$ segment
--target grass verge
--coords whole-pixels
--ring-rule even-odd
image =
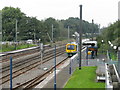
[[[81,70],[80,70],[77,68],[70,78],[68,82],[67,83],[64,88],[105,88],[105,83],[101,82],[96,82],[95,78],[96,80],[96,73],[95,72],[97,67],[93,66],[87,67],[86,65],[84,68],[83,66]]]
[[[15,45],[9,45],[5,46],[7,45],[2,45],[2,50],[0,50],[0,52],[4,52],[11,51],[15,50]],[[23,45],[17,45],[17,49],[16,47],[17,50],[27,48],[32,47],[37,45],[31,44],[27,45],[29,44],[25,44]]]

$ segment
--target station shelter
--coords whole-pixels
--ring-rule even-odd
[[[90,55],[92,60],[93,58],[94,60],[95,56],[97,56],[98,47],[97,46],[97,41],[87,41],[83,43],[84,46],[85,44],[87,48],[86,49],[86,58],[87,60],[89,55]]]

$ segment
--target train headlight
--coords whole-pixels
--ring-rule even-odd
[[[88,51],[88,55],[91,55],[91,51]]]

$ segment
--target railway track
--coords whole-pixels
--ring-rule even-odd
[[[17,50],[13,51],[5,52],[0,53],[0,58],[3,60],[0,60],[0,62],[5,62],[9,61],[10,56],[12,56],[14,58],[20,58],[18,57],[29,55],[40,51],[40,47],[38,46],[34,47],[33,47],[25,49]],[[44,50],[46,50],[52,48],[49,44],[48,45],[44,45]],[[65,46],[65,44],[61,44],[63,45],[57,45],[60,46]]]
[[[20,63],[19,61],[19,63],[14,65],[13,68],[13,79],[17,77],[22,74],[23,74],[36,67],[40,65],[41,64],[40,59],[39,61],[40,58],[40,54],[38,57],[34,57],[27,60],[29,61],[26,60],[23,60],[25,61]],[[1,78],[2,80],[2,84],[7,83],[5,82],[9,82],[9,76],[11,75],[8,74],[9,70],[9,67],[5,67],[8,69],[3,69],[3,77]],[[48,61],[53,58],[53,52],[52,51],[48,52],[50,53],[46,52],[44,59],[43,57],[43,62],[42,63],[44,63]],[[64,54],[62,53],[64,53],[64,49],[60,49],[62,48],[58,49],[57,50],[57,54],[56,52],[57,56]],[[29,65],[28,63],[29,62]]]
[[[41,64],[41,62],[40,62],[40,57],[39,56],[35,58],[31,58],[31,59],[29,59],[30,62],[29,63],[27,63],[28,61],[27,62],[21,62],[21,63],[20,62],[18,66],[17,65],[15,65],[16,67],[13,67],[13,69],[15,68],[15,70],[13,70],[13,78],[14,78],[22,74],[24,74],[26,72],[32,69],[32,68],[34,68]],[[3,77],[2,77],[2,84],[8,81],[9,79],[10,74],[8,74],[9,73],[9,69],[6,70],[6,71],[3,72]],[[53,58],[53,54],[47,55],[46,57],[43,58],[43,62],[42,63],[44,63],[46,61],[47,58],[52,59]],[[57,53],[59,55],[59,53],[63,52],[63,51],[59,51]],[[33,60],[35,60],[34,62]],[[27,64],[26,66],[25,64]],[[4,74],[5,72],[6,74]],[[17,67],[17,69],[16,68]],[[8,71],[6,72],[6,71]],[[32,61],[31,60],[32,60]],[[22,67],[22,68],[21,68]],[[7,75],[6,75],[7,74]]]
[[[41,58],[40,56],[40,52],[37,53],[32,56],[31,54],[31,56],[27,56],[27,58],[25,57],[26,58],[22,58],[18,59],[18,60],[13,58],[13,68],[20,66],[28,62],[34,61],[30,59],[35,59],[33,60]],[[4,72],[9,70],[9,66],[10,66],[9,62],[4,64],[3,62],[2,66],[3,64],[2,69],[2,73],[4,73]],[[50,55],[48,54],[52,53],[52,51],[51,49],[49,53],[48,51],[44,53],[45,56]],[[14,61],[15,60],[17,61]]]
[[[20,88],[23,88],[23,90],[32,90],[32,88],[33,88],[41,82],[52,72],[53,72],[54,66],[52,66],[49,70],[45,72],[41,75],[37,77],[36,77],[29,81],[18,86],[14,87],[14,89],[12,90],[16,90]],[[62,65],[62,63],[66,61],[68,58],[67,56],[65,59],[64,59],[55,66],[58,67],[61,65]]]
[[[12,56],[14,58],[18,58],[22,56],[29,55],[40,51],[40,47],[38,46],[36,47],[35,47],[24,49],[14,51],[4,52],[0,55],[1,59],[2,57],[2,61],[0,61],[0,62],[4,62],[9,61],[10,56]],[[47,50],[45,49],[49,49],[52,48],[48,45],[44,45],[44,49]]]

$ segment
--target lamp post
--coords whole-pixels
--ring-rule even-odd
[[[75,33],[77,46],[79,47],[79,36],[80,36],[76,31]],[[79,48],[77,48],[77,52],[79,53]]]
[[[54,90],[56,90],[56,46],[55,44],[54,55]]]
[[[79,37],[79,53],[78,51],[79,59],[79,71],[81,68],[81,55],[82,57],[81,53],[82,55],[81,49],[82,51],[82,43],[81,45],[82,41],[82,5],[80,5],[80,24]]]
[[[93,35],[94,27],[92,29],[92,42],[93,40]],[[94,21],[92,18],[92,26],[94,26]]]
[[[120,47],[118,47],[118,72],[120,76]]]

